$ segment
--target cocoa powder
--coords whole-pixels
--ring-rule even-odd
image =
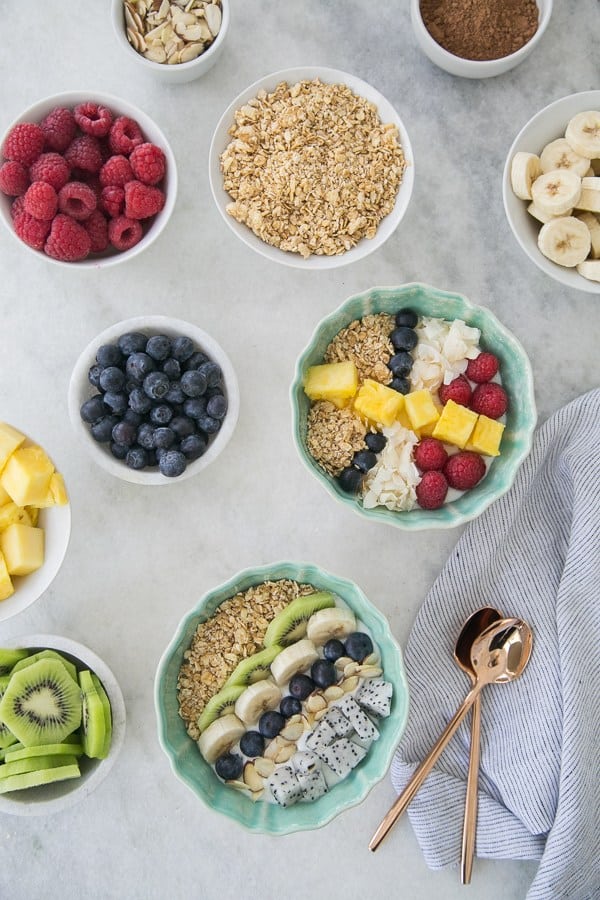
[[[480,61],[502,58],[518,50],[532,38],[538,27],[538,8],[535,0],[421,0],[420,7],[424,24],[434,40],[449,52],[461,58]]]

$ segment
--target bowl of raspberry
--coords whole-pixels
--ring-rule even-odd
[[[297,363],[291,394],[294,439],[302,462],[335,499],[367,518],[407,530],[453,527],[473,519],[510,488],[519,466],[529,452],[536,418],[532,371],[524,348],[488,309],[473,305],[466,297],[418,283],[392,288],[374,288],[351,297],[320,323]]]
[[[177,171],[174,155],[162,131],[143,111],[113,95],[84,92],[68,92],[44,99],[31,106],[6,130],[0,145],[0,216],[11,233],[30,250],[54,263],[96,269],[122,262],[147,248],[163,230],[173,210],[177,191]]]

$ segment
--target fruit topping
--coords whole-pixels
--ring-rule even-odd
[[[346,651],[343,643],[337,639],[329,639],[323,647],[323,655],[325,659],[334,662],[345,655]]]
[[[6,159],[21,163],[25,166],[29,166],[41,155],[45,141],[45,135],[40,126],[32,123],[22,123],[13,127],[4,142],[3,153]]]
[[[448,454],[443,443],[433,438],[426,437],[415,447],[414,454],[415,463],[422,472],[433,470],[441,470],[448,459]]]
[[[291,696],[300,700],[305,700],[315,689],[315,685],[311,678],[304,674],[297,674],[292,677],[289,682],[288,689]]]
[[[438,395],[440,401],[444,406],[450,399],[460,405],[467,407],[470,405],[472,390],[468,380],[462,374],[449,383],[440,385]]]
[[[323,659],[317,659],[311,667],[311,677],[317,687],[325,689],[334,684],[337,680],[337,673],[333,662]]]
[[[358,373],[356,367],[352,361],[341,362],[319,365],[310,367],[307,371],[304,382],[304,390],[311,400],[327,400],[339,408],[346,406],[356,393],[358,386]]]
[[[356,661],[361,662],[373,652],[373,643],[369,635],[363,632],[353,632],[347,636],[344,643],[346,655]]]
[[[479,385],[474,389],[471,405],[472,410],[477,413],[484,415],[491,419],[498,419],[506,413],[508,405],[508,399],[506,393],[501,385],[493,382]]]
[[[359,489],[362,483],[362,474],[355,467],[348,467],[344,468],[337,478],[338,483],[343,490],[348,493],[356,493]]]
[[[244,755],[251,758],[253,757],[262,756],[265,744],[265,739],[259,731],[251,730],[246,732],[240,739],[240,749]]]
[[[332,638],[344,638],[349,634],[356,630],[356,619],[351,610],[340,607],[335,607],[330,609],[324,609],[317,612],[310,618],[307,627],[307,636],[315,645],[323,645]]]
[[[334,596],[328,592],[317,592],[298,598],[293,601],[271,621],[265,634],[264,643],[265,648],[274,645],[287,646],[294,643],[305,636],[308,622],[312,615],[319,610],[335,606]]]
[[[414,349],[418,341],[418,337],[415,331],[411,328],[404,326],[398,326],[390,333],[390,339],[394,347],[398,351],[410,351]]]
[[[225,753],[218,758],[215,763],[215,770],[218,776],[224,780],[233,780],[237,779],[241,776],[243,769],[243,760],[238,754],[230,753]]]
[[[279,652],[271,662],[271,673],[277,684],[281,686],[288,682],[292,676],[309,667],[318,657],[318,653],[314,644],[311,639],[302,639],[284,649],[276,648]],[[310,619],[307,628],[307,634],[310,634],[311,623],[314,617],[338,610],[322,610]]]
[[[450,457],[444,468],[444,473],[450,487],[460,490],[468,490],[475,486],[485,474],[486,470],[485,464],[481,456],[474,452],[470,451],[462,451]]]
[[[395,323],[397,327],[402,327],[415,328],[418,322],[418,317],[415,312],[407,308],[398,310],[395,316]]]
[[[300,700],[290,695],[288,695],[282,699],[279,712],[287,719],[302,712],[302,704]]]
[[[441,441],[457,446],[462,449],[466,444],[474,428],[478,413],[456,403],[452,400],[448,400],[444,407],[433,431],[433,437]]]
[[[432,510],[440,508],[444,503],[447,495],[448,485],[446,478],[442,472],[432,470],[424,473],[422,478],[416,488],[416,498],[419,505],[424,509],[428,509]]]
[[[260,717],[258,723],[258,729],[260,734],[267,739],[275,738],[285,726],[286,721],[283,715],[276,711],[266,711]]]
[[[380,453],[386,445],[387,441],[386,437],[380,432],[368,432],[365,437],[365,443],[368,449],[375,453]]]
[[[375,453],[369,450],[361,450],[354,454],[352,462],[354,467],[360,472],[365,473],[374,467],[377,461],[377,458]]]
[[[248,686],[235,702],[235,713],[239,719],[247,725],[250,725],[261,717],[264,712],[275,709],[279,704],[281,699],[281,690],[269,679],[263,679]],[[268,737],[263,730],[259,728],[262,734]]]
[[[467,378],[476,383],[483,383],[491,381],[498,372],[499,368],[499,363],[497,358],[494,354],[487,352],[482,352],[475,358],[468,361],[466,373]]]

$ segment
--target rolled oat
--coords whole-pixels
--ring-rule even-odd
[[[365,425],[357,415],[347,408],[339,409],[328,401],[317,401],[310,407],[307,425],[307,447],[312,456],[323,469],[334,477],[350,464],[355,452],[364,448],[364,440],[367,430]]]

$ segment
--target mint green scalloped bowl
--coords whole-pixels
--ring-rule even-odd
[[[157,715],[159,741],[169,760],[174,774],[210,808],[227,816],[251,831],[276,835],[322,827],[343,811],[362,802],[375,784],[385,776],[405,727],[408,713],[408,690],[400,648],[392,635],[386,619],[367,599],[358,586],[347,580],[331,574],[314,565],[303,563],[280,562],[245,570],[206,594],[183,619],[160,661],[155,682],[155,706]],[[265,581],[289,579],[312,584],[318,590],[332,591],[343,599],[370,631],[380,651],[384,677],[394,685],[391,715],[380,722],[380,738],[371,747],[366,757],[350,775],[317,801],[283,808],[266,801],[254,802],[243,794],[223,783],[203,759],[195,743],[188,735],[178,713],[177,680],[185,652],[189,647],[198,624],[212,616],[220,604],[237,593]]]
[[[308,345],[297,361],[295,376],[290,392],[294,441],[302,462],[332,497],[365,518],[407,530],[440,529],[454,527],[475,518],[511,487],[519,467],[530,451],[534,429],[537,421],[532,370],[524,349],[515,336],[505,328],[490,310],[472,304],[462,295],[445,291],[420,283],[411,283],[397,287],[375,287],[349,298],[336,310],[318,324]],[[384,313],[394,314],[400,307],[411,307],[417,314],[450,319],[460,318],[468,324],[481,330],[481,348],[495,354],[499,358],[502,382],[510,400],[500,456],[494,459],[485,478],[474,488],[437,510],[414,509],[406,512],[395,512],[382,507],[366,510],[359,501],[342,491],[337,482],[320,468],[306,447],[307,423],[310,401],[303,389],[305,373],[309,367],[323,362],[326,348],[335,335],[352,321],[369,314]]]

